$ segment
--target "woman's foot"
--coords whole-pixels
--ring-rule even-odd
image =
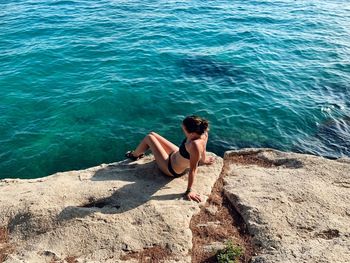
[[[134,156],[134,151],[128,151],[127,153],[126,151],[125,157],[126,157],[134,161],[135,161],[144,157],[144,154],[142,154],[138,156]]]

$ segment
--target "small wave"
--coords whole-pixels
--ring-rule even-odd
[[[60,6],[75,5],[79,2],[77,1],[61,0],[57,0],[59,1],[52,1],[49,3],[47,4],[50,6]]]
[[[40,1],[11,1],[5,4],[0,12],[1,21],[0,40],[0,115],[1,153],[0,174],[24,177],[28,174],[34,177],[61,170],[68,170],[122,159],[126,149],[132,147],[151,129],[170,136],[176,141],[181,141],[181,117],[195,113],[207,117],[211,122],[211,140],[208,149],[220,154],[226,149],[244,147],[273,147],[283,150],[292,150],[330,156],[349,155],[349,124],[350,108],[349,31],[350,17],[347,7],[339,8],[339,1],[250,1],[168,1],[160,4],[156,1],[97,1],[63,0]]]

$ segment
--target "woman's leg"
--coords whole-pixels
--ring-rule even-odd
[[[160,135],[154,132],[149,133],[151,134],[157,138],[157,139],[161,144],[167,153],[170,154],[171,152],[175,152],[179,150],[178,146],[177,146],[171,142]]]
[[[178,151],[179,148],[174,144],[169,141],[160,135],[154,132],[150,132],[141,142],[138,146],[133,152],[133,155],[136,157],[147,151],[149,148],[148,144],[147,143],[146,138],[150,135],[154,136],[159,142],[162,146],[168,155],[172,152],[174,152]]]
[[[138,146],[133,152],[134,156],[138,156],[143,153],[149,148],[152,152],[154,156],[156,162],[158,166],[162,171],[168,175],[170,175],[170,174],[167,167],[169,155],[160,142],[154,134],[150,133],[144,138]]]

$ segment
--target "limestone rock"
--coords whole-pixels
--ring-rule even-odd
[[[315,262],[350,263],[350,163],[343,160],[339,161],[308,155],[282,152],[270,149],[242,149],[244,150],[226,152],[224,158],[225,185],[224,190],[225,194],[241,214],[247,225],[250,232],[254,237],[254,241],[261,249],[251,262],[272,263],[282,262],[309,263]]]
[[[41,179],[27,180],[9,179],[0,181],[0,227],[6,227],[9,233],[10,242],[16,251],[8,256],[6,262],[66,262],[69,258],[81,262],[139,262],[134,255],[141,252],[145,258],[150,250],[156,251],[158,256],[165,252],[164,262],[191,262],[190,251],[192,247],[192,235],[189,225],[192,215],[199,211],[199,204],[183,199],[183,194],[187,186],[187,175],[180,178],[173,179],[162,174],[155,163],[152,156],[148,156],[136,162],[125,161],[109,164],[105,164],[85,170],[59,173]],[[210,193],[212,187],[222,171],[222,158],[216,157],[215,164],[208,166],[199,166],[194,188],[205,199]]]

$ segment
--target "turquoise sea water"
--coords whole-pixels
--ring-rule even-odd
[[[221,155],[225,150],[246,147],[272,147],[282,150],[310,153],[332,157],[350,156],[350,2],[346,0],[298,0],[176,1],[154,0],[150,1],[30,0],[0,0],[0,178],[14,177],[27,178],[41,177],[60,171],[79,169],[123,159],[126,150],[133,149],[148,131],[156,131],[178,144],[183,137],[180,125],[183,116],[195,113],[211,120],[210,142],[207,149]]]

